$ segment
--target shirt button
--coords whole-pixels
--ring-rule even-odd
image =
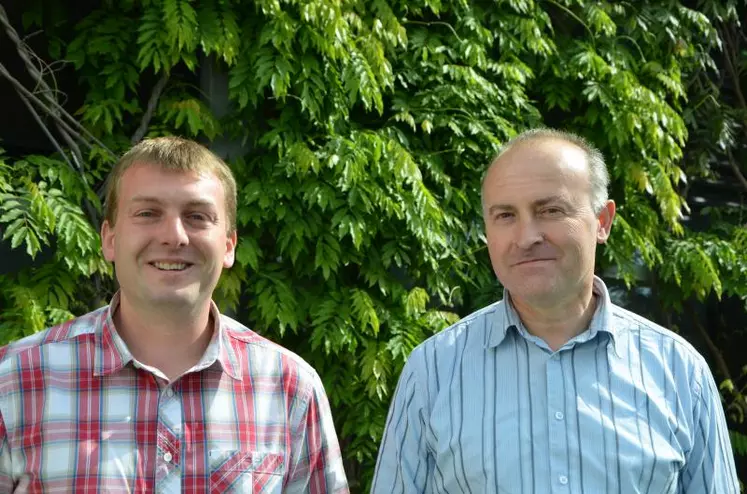
[[[166,392],[167,397],[173,397],[174,393],[174,392],[172,388],[168,388]]]
[[[559,411],[555,413],[555,418],[558,420],[563,420],[564,416],[565,415],[561,412]]]
[[[563,485],[566,485],[568,482],[568,478],[565,476],[561,475],[559,478],[559,482]]]
[[[173,457],[171,453],[170,452],[166,452],[163,457],[164,461],[168,462],[172,462],[171,461]]]

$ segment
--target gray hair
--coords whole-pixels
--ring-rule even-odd
[[[595,213],[600,213],[608,200],[609,174],[601,151],[584,138],[576,134],[564,131],[547,128],[535,128],[523,132],[507,142],[491,162],[491,166],[506,152],[512,147],[517,144],[534,140],[555,139],[570,143],[580,148],[586,156],[590,174],[590,196],[593,209]]]

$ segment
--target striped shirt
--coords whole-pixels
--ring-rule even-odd
[[[509,301],[491,304],[424,342],[412,352],[402,373],[389,413],[379,454],[372,494],[420,493],[495,493],[518,494],[575,493],[585,494],[682,493],[738,494],[739,488],[718,389],[704,359],[683,338],[611,303],[605,284],[596,277],[594,287],[599,303],[589,328],[554,353],[542,340],[527,333]]]
[[[91,493],[228,493],[232,492],[293,493],[348,493],[348,488],[327,398],[317,373],[298,356],[265,339],[212,308],[213,321],[217,321],[210,344],[200,363],[170,383],[161,372],[136,361],[115,329],[111,318],[120,300],[116,295],[110,305],[64,324],[23,339],[0,350],[0,492]]]

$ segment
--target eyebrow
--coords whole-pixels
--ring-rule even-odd
[[[560,203],[567,206],[568,204],[566,199],[559,195],[553,195],[547,197],[536,200],[532,204],[533,207],[541,207],[551,203]],[[492,214],[498,211],[504,211],[517,209],[515,207],[509,204],[495,204],[489,207],[488,212]]]

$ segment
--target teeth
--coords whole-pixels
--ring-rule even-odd
[[[154,262],[153,265],[161,270],[182,270],[187,268],[187,264],[181,263],[170,263]]]

